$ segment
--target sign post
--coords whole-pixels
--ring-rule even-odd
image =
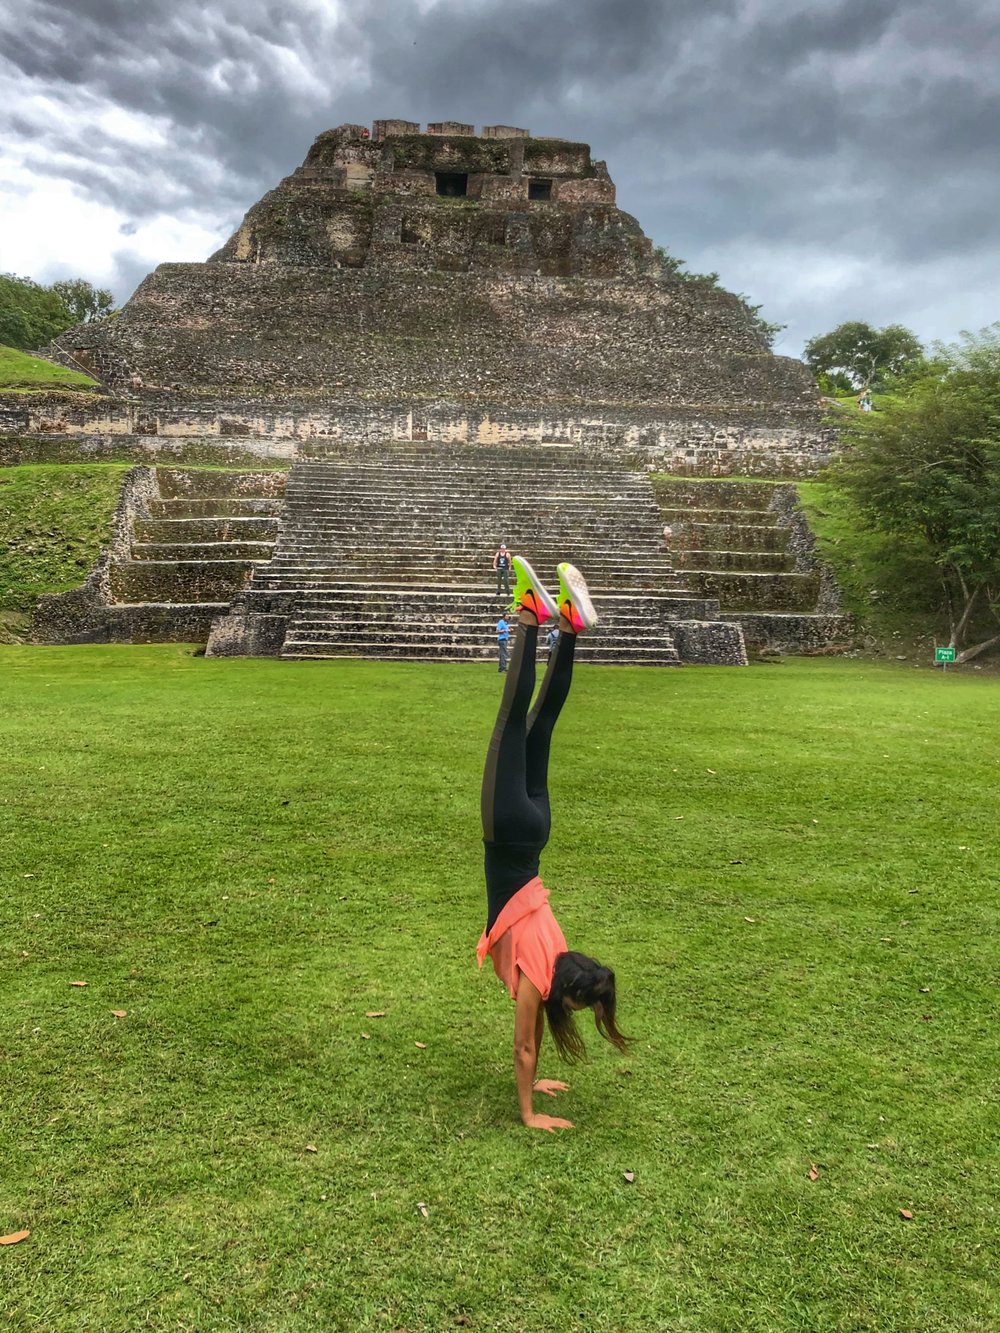
[[[956,658],[956,649],[953,647],[935,647],[935,664],[941,664],[943,672],[946,672],[948,663],[953,663]]]

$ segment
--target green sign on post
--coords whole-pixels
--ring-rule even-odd
[[[935,650],[935,664],[941,664],[945,671],[948,663],[953,663],[956,658],[956,649],[953,647],[937,647]]]

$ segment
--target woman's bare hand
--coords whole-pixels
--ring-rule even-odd
[[[574,1127],[572,1122],[565,1119],[539,1114],[533,1114],[523,1121],[526,1127],[544,1130],[553,1134],[558,1129],[566,1129]]]
[[[533,1091],[553,1097],[559,1092],[569,1091],[569,1085],[563,1081],[539,1079],[533,1084]]]

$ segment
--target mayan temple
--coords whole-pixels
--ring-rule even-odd
[[[543,568],[569,557],[591,577],[603,627],[586,649],[593,661],[745,662],[747,642],[818,646],[840,629],[786,488],[769,482],[812,473],[828,456],[815,386],[801,362],[774,356],[746,304],[732,293],[667,273],[637,221],[616,207],[615,185],[587,146],[510,127],[382,120],[321,133],[301,166],[254,205],[225,245],[204,263],[165,263],[148,276],[118,316],[70,330],[47,353],[98,378],[106,391],[91,402],[5,405],[6,429],[36,443],[34,456],[126,456],[139,463],[126,484],[107,556],[80,592],[44,600],[36,618],[39,637],[207,640],[210,653],[451,658],[488,656],[497,608],[489,563],[501,539]],[[680,479],[760,477],[756,485]]]

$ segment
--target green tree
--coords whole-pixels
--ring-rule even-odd
[[[80,278],[54,282],[49,289],[57,294],[72,314],[75,323],[88,322],[109,315],[114,310],[114,297],[108,289],[96,289],[90,282]]]
[[[877,414],[851,416],[845,432],[846,451],[831,475],[847,489],[878,530],[920,540],[937,565],[951,625],[950,645],[959,650],[956,661],[965,662],[1000,641],[1000,633],[990,633],[969,644],[972,625],[985,614],[1000,625],[1000,322],[974,335],[965,333],[958,344],[937,348],[925,374]]]
[[[820,374],[846,378],[854,390],[868,389],[887,378],[899,376],[920,362],[923,356],[923,348],[916,336],[902,325],[893,324],[878,330],[860,320],[842,324],[827,334],[817,336],[805,343],[804,359],[817,378]]]
[[[75,323],[74,315],[58,293],[29,279],[10,274],[0,274],[0,344],[24,350],[33,350],[39,348]]]

